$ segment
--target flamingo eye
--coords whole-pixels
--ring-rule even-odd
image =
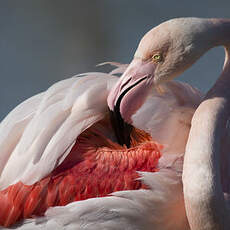
[[[156,63],[158,63],[162,61],[162,56],[159,54],[154,54],[152,57],[152,61]]]

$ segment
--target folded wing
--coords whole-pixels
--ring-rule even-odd
[[[99,73],[91,73],[90,76],[76,77],[61,81],[53,85],[45,92],[35,96],[27,100],[17,107],[4,119],[0,125],[0,190],[21,180],[25,184],[32,184],[44,177],[48,174],[65,159],[79,134],[97,121],[103,118],[107,111],[106,100],[110,87],[114,84],[117,78],[107,74]]]

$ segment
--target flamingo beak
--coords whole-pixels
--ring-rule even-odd
[[[119,144],[123,145],[125,144],[128,148],[130,145],[130,134],[132,130],[132,121],[131,117],[141,106],[143,104],[154,84],[154,78],[155,64],[150,61],[144,61],[140,59],[136,58],[130,63],[128,68],[120,78],[116,84],[112,89],[109,94],[107,101],[110,112],[111,121]]]

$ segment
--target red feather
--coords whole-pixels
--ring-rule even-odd
[[[152,141],[150,137],[141,131],[135,131],[132,135],[132,147],[128,149],[113,142],[97,131],[92,127],[78,137],[75,144],[67,157],[62,164],[55,169],[50,175],[38,182],[32,185],[25,185],[20,182],[11,186],[0,192],[0,204],[1,208],[0,219],[0,224],[7,227],[13,224],[17,221],[23,218],[29,218],[38,215],[43,215],[48,208],[54,206],[62,206],[74,201],[82,200],[94,197],[102,197],[116,191],[127,190],[133,190],[147,187],[138,179],[138,173],[135,171],[146,171],[153,172],[157,170],[157,164],[161,155],[160,152],[162,146]]]

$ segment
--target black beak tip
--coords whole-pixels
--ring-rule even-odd
[[[128,149],[130,147],[131,141],[130,135],[132,131],[133,127],[133,126],[125,122],[122,117],[119,110],[115,109],[117,108],[115,107],[114,111],[109,110],[111,123],[117,139],[117,141],[121,146],[126,145]]]

